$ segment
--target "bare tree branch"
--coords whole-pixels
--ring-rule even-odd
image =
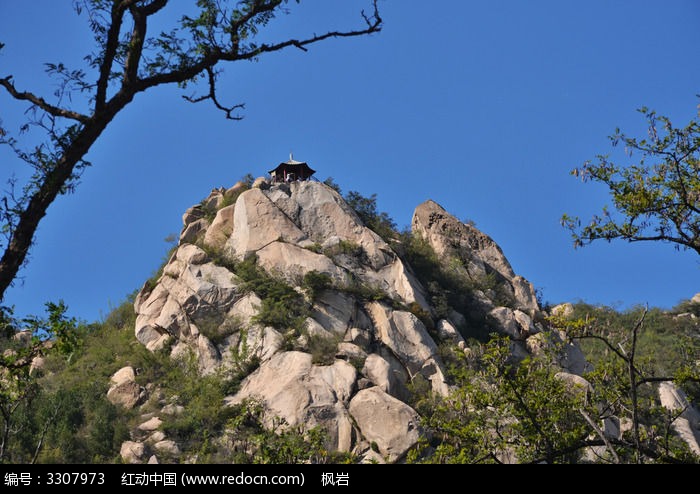
[[[187,96],[182,96],[185,100],[192,103],[196,103],[204,101],[208,99],[212,100],[216,108],[223,111],[227,119],[234,120],[242,120],[243,117],[231,114],[237,110],[245,108],[245,104],[238,104],[228,107],[223,106],[217,99],[215,73],[211,67],[206,69],[209,82],[209,90],[208,94],[199,97]]]
[[[603,432],[600,428],[582,408],[579,408],[579,412],[600,438],[604,443],[606,448],[610,453],[613,457],[614,463],[619,464],[620,460],[614,448]]]
[[[626,360],[628,367],[632,408],[632,421],[635,444],[635,455],[638,463],[643,463],[643,458],[640,453],[641,447],[640,424],[638,399],[637,390],[637,385],[636,381],[638,372],[635,366],[634,361],[636,354],[636,349],[638,333],[643,324],[648,312],[648,307],[645,307],[641,316],[635,325],[632,330],[632,341],[628,358]]]
[[[4,78],[0,78],[0,85],[6,89],[12,97],[18,100],[24,100],[29,101],[49,114],[58,117],[68,118],[85,124],[89,119],[89,117],[80,113],[64,109],[47,103],[44,99],[29,92],[23,92],[17,91],[11,81],[12,76],[8,76]]]
[[[19,157],[41,171],[39,178],[30,183],[24,196],[14,203],[20,207],[8,207],[3,210],[8,240],[0,261],[0,302],[25,262],[39,224],[57,195],[70,191],[84,163],[83,158],[117,114],[133,101],[136,94],[163,84],[186,84],[202,76],[208,77],[208,92],[205,96],[185,98],[191,101],[209,100],[231,120],[239,120],[234,111],[243,108],[242,104],[227,106],[220,103],[216,93],[217,67],[220,63],[257,59],[261,54],[276,52],[292,46],[306,50],[306,46],[332,38],[347,38],[380,32],[382,25],[377,0],[372,0],[373,12],[371,17],[362,12],[365,28],[345,31],[330,31],[325,34],[261,45],[250,42],[246,49],[240,46],[241,38],[252,39],[261,26],[265,26],[277,11],[285,12],[282,0],[253,0],[238,3],[242,10],[234,10],[226,20],[224,13],[228,11],[217,2],[214,19],[209,19],[206,1],[199,3],[202,17],[196,20],[186,18],[169,34],[147,38],[149,18],[169,5],[180,5],[169,0],[115,0],[108,2],[84,0],[88,10],[106,13],[90,17],[91,28],[96,35],[98,59],[87,57],[88,61],[96,66],[98,74],[93,84],[85,83],[82,71],[60,73],[68,81],[76,82],[75,92],[91,92],[89,101],[94,101],[94,111],[87,115],[53,105],[35,94],[17,91],[10,78],[0,79],[0,83],[14,99],[28,101],[43,114],[34,123],[42,125],[51,141],[51,149],[37,157],[19,150],[14,140],[5,137],[3,129],[0,144],[10,144]],[[127,40],[120,39],[127,14],[133,18],[133,27]],[[121,72],[121,85],[112,96],[108,95],[110,82]],[[63,128],[61,119],[75,120],[80,123]],[[177,34],[190,34],[184,39]],[[42,117],[48,117],[49,123],[43,122]]]
[[[334,31],[304,39],[292,39],[273,44],[264,44],[250,51],[242,53],[231,51],[222,51],[217,48],[206,54],[197,62],[185,67],[161,73],[140,79],[137,86],[137,91],[143,91],[155,86],[171,83],[179,83],[190,80],[201,73],[221,62],[232,62],[242,60],[253,60],[263,54],[280,51],[292,46],[305,50],[306,46],[332,38],[354,37],[376,33],[381,31],[382,20],[377,13],[377,17],[366,29],[346,31]]]

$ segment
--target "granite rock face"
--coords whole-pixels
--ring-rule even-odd
[[[355,453],[367,461],[400,462],[421,438],[420,416],[408,403],[417,382],[438,396],[447,396],[450,389],[440,347],[448,344],[468,353],[466,336],[475,322],[516,340],[519,353],[537,352],[543,348],[534,337],[545,330],[532,285],[514,272],[499,246],[489,236],[451,216],[435,202],[428,201],[415,208],[412,225],[413,234],[424,239],[436,254],[474,287],[464,307],[436,308],[429,300],[427,287],[395,248],[366,226],[336,190],[320,182],[307,181],[273,185],[261,178],[250,188],[240,183],[228,189],[214,189],[202,203],[185,211],[180,241],[158,278],[145,283],[135,299],[135,338],[152,351],[167,349],[174,359],[192,355],[203,375],[249,367],[236,393],[228,396],[222,406],[234,406],[252,398],[264,404],[269,422],[282,419],[289,426],[321,427],[326,431],[330,449]],[[142,423],[149,437],[123,444],[122,455],[125,462],[159,461],[163,455],[176,457],[180,447],[162,433],[156,414]],[[286,298],[295,300],[297,312],[282,321],[260,316],[281,308],[272,291],[252,282],[241,266],[254,262],[255,269],[288,288]],[[144,399],[127,369],[115,374],[110,400],[134,407]],[[585,365],[571,348],[572,365],[561,370],[574,373]],[[177,405],[164,405],[159,416],[170,416]],[[188,413],[179,406],[177,413]]]

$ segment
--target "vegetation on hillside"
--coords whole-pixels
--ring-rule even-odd
[[[434,397],[422,403],[420,409],[431,440],[411,454],[411,460],[429,463],[496,463],[513,460],[523,463],[576,463],[583,462],[628,463],[656,462],[667,463],[696,463],[700,460],[673,431],[673,423],[679,416],[679,410],[667,410],[660,406],[655,387],[660,382],[673,382],[686,392],[691,405],[700,406],[700,321],[687,316],[687,301],[670,312],[640,308],[620,312],[608,307],[597,307],[582,303],[574,305],[574,314],[568,318],[554,317],[549,321],[564,331],[569,339],[579,340],[591,369],[582,376],[587,382],[564,376],[556,365],[559,342],[543,355],[518,360],[513,358],[511,343],[506,338],[495,336],[486,343],[470,346],[469,356],[456,352],[451,374],[456,388],[447,398]],[[619,436],[604,435],[600,424],[621,430]]]
[[[700,407],[700,304],[687,300],[670,311],[641,307],[624,311],[577,302],[568,317],[552,316],[546,321],[552,331],[541,352],[526,358],[514,358],[513,340],[491,333],[487,320],[476,313],[460,329],[468,344],[464,350],[440,341],[442,359],[448,366],[452,392],[446,397],[431,395],[429,386],[416,379],[410,386],[410,404],[420,413],[425,436],[404,461],[426,463],[495,463],[508,461],[545,463],[610,462],[700,463],[672,430],[679,413],[662,408],[655,394],[659,382],[673,382],[685,391],[691,404]],[[3,374],[0,383],[0,424],[4,430],[0,463],[118,463],[123,442],[140,438],[137,426],[168,405],[180,412],[161,414],[160,430],[177,444],[180,452],[158,453],[160,462],[239,463],[294,463],[355,462],[360,458],[328,450],[326,436],[321,428],[289,427],[283,421],[266,416],[263,403],[252,400],[224,407],[224,398],[235,393],[244,377],[259,365],[242,346],[226,369],[202,377],[191,354],[173,360],[168,347],[151,353],[134,336],[134,293],[102,321],[88,324],[67,318],[65,305],[49,305],[47,317],[16,321],[9,312],[3,313]],[[209,251],[210,259],[230,269],[240,280],[240,290],[253,292],[263,301],[252,321],[278,328],[286,337],[286,346],[309,352],[317,365],[333,364],[339,341],[305,333],[305,322],[314,301],[329,289],[345,291],[362,300],[380,300],[396,305],[385,293],[364,285],[337,286],[327,274],[311,272],[298,280],[297,287],[261,269],[254,257],[236,262]],[[376,212],[376,199],[354,192],[351,201],[364,223],[378,229],[426,287],[433,314],[416,307],[396,307],[413,312],[437,340],[436,322],[454,310],[474,314],[470,295],[479,289],[497,293],[495,280],[475,281],[462,275],[454,260],[439,258],[426,241],[407,232],[398,232],[386,213]],[[136,369],[136,382],[148,391],[138,407],[128,410],[107,400],[111,376],[125,365]],[[582,382],[562,375],[557,364],[562,346],[576,340],[591,365]],[[365,255],[359,246],[345,244],[325,253],[342,263]],[[20,340],[14,336],[19,328],[29,328],[33,338]],[[31,369],[28,362],[38,356],[44,356],[43,366]],[[602,434],[602,426],[620,428],[618,436]],[[211,333],[212,342],[229,335]]]

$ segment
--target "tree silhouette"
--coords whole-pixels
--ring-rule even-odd
[[[278,16],[289,12],[294,0],[196,0],[196,15],[184,15],[167,30],[152,34],[148,29],[168,11],[182,12],[184,2],[172,0],[74,0],[73,4],[77,15],[85,14],[94,38],[94,50],[85,56],[86,66],[73,70],[62,63],[46,64],[48,74],[59,83],[51,101],[40,95],[16,87],[12,75],[0,76],[0,85],[11,98],[27,103],[27,120],[15,134],[0,123],[0,143],[11,147],[17,156],[34,170],[25,184],[11,178],[7,193],[0,200],[0,228],[4,236],[0,244],[4,250],[0,262],[0,302],[25,262],[40,222],[58,195],[73,192],[84,169],[89,165],[85,156],[114,118],[132,102],[137,94],[168,84],[175,84],[183,88],[199,83],[206,88],[200,94],[182,96],[189,102],[209,101],[230,120],[239,120],[243,104],[226,105],[217,97],[217,81],[226,62],[255,61],[266,54],[296,47],[306,52],[309,45],[335,38],[355,37],[379,32],[383,26],[376,0],[368,0],[370,12],[361,11],[361,22],[356,29],[326,31],[298,39],[290,38],[272,42],[259,42],[261,32]],[[29,149],[22,143],[22,136],[30,127],[39,128],[46,141]]]

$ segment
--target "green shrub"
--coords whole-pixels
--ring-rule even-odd
[[[375,301],[379,301],[387,303],[396,309],[402,308],[402,304],[390,297],[388,293],[378,286],[371,285],[360,280],[353,276],[350,281],[343,285],[335,286],[336,290],[353,295],[361,301],[366,301],[370,302]]]
[[[81,344],[73,346],[70,359],[53,351],[47,355],[42,375],[35,382],[32,389],[33,399],[16,412],[14,426],[18,433],[5,445],[12,456],[5,458],[13,463],[111,463],[118,460],[120,444],[129,438],[128,423],[135,412],[118,408],[107,400],[106,395],[110,385],[110,378],[116,370],[129,364],[135,368],[149,368],[156,357],[135,339],[133,331],[134,314],[132,297],[110,312],[101,323],[79,325],[75,330],[75,337]]]
[[[304,248],[318,254],[322,253],[322,248],[320,243],[316,242],[315,243],[308,245]]]
[[[253,317],[253,321],[262,325],[274,327],[283,330],[293,328],[298,336],[305,327],[305,320],[309,316],[310,310],[304,296],[280,278],[274,277],[267,273],[264,269],[257,265],[257,259],[252,256],[235,265],[235,272],[244,282],[240,288],[244,291],[251,291],[258,295],[262,301],[257,315]]]
[[[206,219],[210,223],[213,221],[216,215],[218,208],[206,202],[206,199],[204,199],[198,204],[198,208],[202,211],[202,217]]]
[[[313,270],[306,273],[303,278],[301,285],[303,289],[307,291],[312,301],[316,299],[322,292],[332,286],[332,279],[329,274]]]
[[[221,435],[228,420],[235,415],[235,409],[223,406],[227,382],[221,375],[213,374],[204,376],[200,375],[196,358],[189,356],[173,362],[166,366],[166,372],[160,380],[163,390],[167,396],[177,396],[177,404],[185,407],[186,413],[170,416],[164,416],[161,428],[168,436],[180,444],[182,449],[186,451],[196,451],[200,449],[203,443],[210,441]]]
[[[379,235],[383,239],[388,242],[398,236],[395,223],[389,215],[385,212],[377,212],[376,194],[372,194],[370,197],[366,197],[356,191],[351,191],[343,197],[348,204],[357,214],[365,225]]]
[[[341,257],[345,256],[359,263],[365,263],[368,261],[366,253],[363,247],[356,243],[346,240],[341,240],[337,243],[322,250],[322,253],[337,262],[342,262]]]
[[[340,186],[336,183],[332,177],[327,177],[323,182],[324,184],[333,189],[340,194],[341,194],[341,190]]]
[[[248,343],[248,331],[244,329],[240,333],[240,339],[238,345],[231,349],[231,361],[229,362],[228,371],[226,377],[227,382],[225,392],[228,395],[233,395],[238,391],[241,381],[259,367],[260,363],[260,358],[259,354],[255,352],[254,348],[251,348]]]
[[[312,363],[319,365],[332,365],[335,361],[338,348],[339,337],[332,335],[315,335],[309,336],[308,343],[309,352],[312,356]]]
[[[262,304],[257,315],[252,318],[253,321],[264,326],[269,326],[283,330],[291,328],[297,330],[297,334],[303,330],[305,321],[308,316],[308,312],[303,299],[284,299],[278,300],[270,298],[262,299]]]
[[[656,375],[673,375],[680,370],[683,365],[700,357],[700,340],[697,336],[697,323],[690,319],[676,318],[674,313],[653,308],[648,310],[643,325],[638,334],[636,359],[640,361],[647,360],[646,367]],[[584,303],[573,304],[574,312],[570,318],[587,320],[598,328],[600,335],[615,341],[628,342],[630,331],[641,317],[644,307],[634,307],[621,311],[609,306],[596,306]],[[607,362],[614,359],[614,355],[609,348],[601,342],[594,339],[582,339],[580,344],[587,358],[593,362]]]
[[[211,343],[217,346],[224,342],[227,337],[241,330],[242,323],[239,317],[227,317],[224,315],[217,313],[204,318],[196,319],[194,321],[200,333],[207,337]]]
[[[213,248],[210,246],[202,242],[198,242],[197,245],[200,248],[206,253],[210,261],[214,264],[218,266],[226,268],[230,271],[235,272],[239,264],[235,260],[228,256],[224,254],[222,250]]]
[[[512,303],[505,286],[497,273],[493,272],[479,278],[470,277],[462,259],[451,257],[443,259],[439,258],[427,240],[406,230],[402,235],[402,258],[413,270],[427,291],[427,298],[433,308],[436,319],[449,318],[452,309],[465,316],[467,322],[465,326],[458,328],[465,338],[474,337],[483,342],[488,341],[489,331],[484,322],[486,315],[476,300],[475,291],[486,292],[498,305],[511,306]]]
[[[695,315],[696,317],[700,317],[700,303],[691,301],[692,300],[687,300],[682,302],[673,308],[673,313],[678,314],[687,313]]]

